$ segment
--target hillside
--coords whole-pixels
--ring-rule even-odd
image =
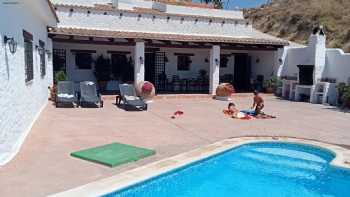
[[[314,26],[319,24],[324,26],[326,31],[328,47],[337,48],[342,48],[345,52],[350,52],[350,0],[272,0],[270,3],[259,8],[245,10],[245,17],[252,21],[254,27],[264,32],[299,43],[305,44]]]

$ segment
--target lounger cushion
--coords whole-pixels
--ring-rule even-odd
[[[74,95],[62,93],[63,94],[59,94],[56,96],[63,98],[74,98]]]

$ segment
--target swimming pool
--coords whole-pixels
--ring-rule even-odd
[[[303,197],[314,197],[318,196],[327,197],[350,197],[350,170],[335,167],[329,164],[334,157],[333,153],[324,149],[317,148],[312,146],[288,143],[272,142],[261,142],[243,145],[222,153],[169,172],[156,177],[114,192],[102,196],[105,197],[171,197],[175,196],[186,197],[220,196],[257,197],[290,197],[294,196]]]

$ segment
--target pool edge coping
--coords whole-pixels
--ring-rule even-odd
[[[104,195],[127,187],[158,176],[164,173],[180,168],[197,161],[204,159],[245,144],[257,142],[286,142],[303,144],[315,146],[329,151],[334,153],[335,157],[330,164],[342,168],[350,168],[350,150],[337,145],[327,143],[313,140],[287,137],[267,137],[235,137],[223,140],[207,145],[173,156],[150,163],[143,166],[139,167],[105,178],[71,189],[48,196],[51,197],[71,197],[82,196],[86,197],[90,196],[94,197]]]

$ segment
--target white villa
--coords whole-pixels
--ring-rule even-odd
[[[94,72],[96,59],[101,55],[111,61],[112,69],[107,88],[114,91],[118,83],[130,81],[136,83],[146,80],[155,84],[157,92],[200,92],[208,94],[215,94],[216,87],[222,82],[231,82],[237,91],[250,91],[255,82],[277,76],[285,79],[282,92],[289,97],[294,92],[314,93],[313,86],[321,81],[336,82],[348,82],[350,74],[350,56],[337,49],[326,49],[325,36],[322,30],[312,33],[309,46],[301,46],[263,33],[253,28],[251,23],[243,18],[243,12],[239,10],[218,10],[206,5],[184,1],[110,0],[40,0],[33,1],[21,0],[0,0],[0,113],[4,114],[0,119],[0,165],[4,164],[14,157],[41,110],[47,104],[48,92],[47,88],[53,84],[53,72],[64,71],[68,80],[78,83],[82,81],[97,81]],[[311,66],[311,83],[300,84],[301,90],[290,84],[299,84],[300,66]]]

